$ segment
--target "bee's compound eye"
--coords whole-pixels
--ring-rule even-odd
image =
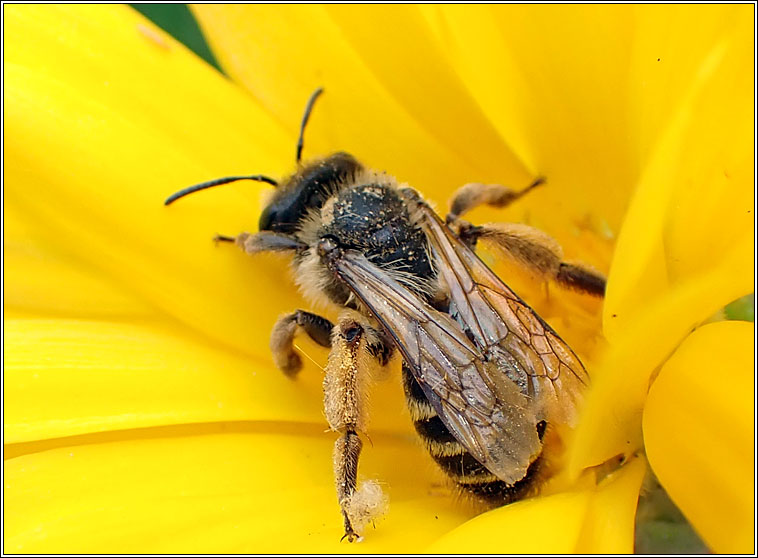
[[[324,257],[329,255],[336,251],[339,247],[337,242],[335,238],[331,236],[325,236],[319,240],[317,247],[317,252],[320,257]]]
[[[260,217],[259,222],[259,230],[264,231],[269,231],[274,229],[274,223],[278,223],[281,219],[278,211],[274,209],[270,206],[267,206],[263,211]]]

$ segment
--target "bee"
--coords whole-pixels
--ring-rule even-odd
[[[277,187],[259,219],[259,232],[216,237],[217,241],[234,243],[249,254],[267,251],[290,253],[297,283],[307,297],[327,300],[342,309],[337,323],[302,309],[280,317],[273,329],[270,344],[275,364],[287,375],[294,378],[303,363],[294,348],[294,338],[303,332],[330,351],[323,382],[325,414],[331,429],[339,435],[334,447],[334,475],[344,526],[344,538],[355,541],[367,523],[382,511],[386,499],[376,481],[357,483],[358,462],[368,422],[367,401],[372,379],[397,352],[401,355],[404,391],[414,427],[434,460],[461,490],[490,505],[502,505],[534,494],[550,472],[552,437],[559,427],[574,425],[588,374],[579,359],[560,336],[475,255],[477,240],[489,241],[520,264],[567,287],[600,297],[605,293],[605,277],[585,265],[564,263],[559,245],[544,233],[523,225],[471,225],[460,217],[478,205],[506,206],[543,182],[540,178],[520,193],[501,185],[466,184],[455,196],[445,222],[417,192],[388,175],[368,169],[348,153],[340,152],[305,164],[301,162],[304,129],[321,88],[310,97],[302,120],[296,153],[297,171],[281,183],[264,175],[226,177],[185,188],[166,199],[166,205],[193,192],[239,180],[263,181]]]

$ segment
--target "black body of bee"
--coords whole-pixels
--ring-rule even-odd
[[[533,481],[542,464],[541,458],[536,459],[529,467],[524,478],[511,485],[499,479],[464,449],[435,412],[429,413],[412,421],[417,434],[421,437],[435,462],[462,489],[490,505],[498,506],[519,500],[531,494],[535,489]],[[411,410],[430,407],[425,394],[407,366],[404,363],[402,369],[404,392]],[[541,440],[547,423],[542,421],[536,425]]]

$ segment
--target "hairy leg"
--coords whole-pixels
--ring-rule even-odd
[[[447,218],[448,223],[452,222],[459,218],[465,213],[481,205],[487,205],[500,208],[506,207],[536,187],[544,183],[544,178],[539,178],[523,190],[516,191],[509,187],[497,184],[468,183],[457,190],[451,202],[451,208]]]
[[[371,383],[377,372],[386,362],[381,356],[387,351],[376,351],[375,347],[382,343],[380,336],[365,318],[353,312],[348,312],[342,316],[332,335],[332,348],[326,370],[324,382],[325,413],[331,429],[341,434],[335,443],[333,456],[335,479],[338,499],[343,516],[345,531],[343,538],[354,541],[367,523],[383,512],[386,500],[377,484],[371,480],[358,487],[357,476],[358,462],[362,444],[359,433],[365,433],[368,422],[367,402]]]
[[[302,360],[299,354],[294,350],[294,339],[299,333],[304,332],[314,341],[320,345],[328,348],[332,346],[331,339],[333,324],[327,319],[315,314],[301,310],[284,315],[277,321],[272,330],[270,342],[270,346],[276,366],[290,377],[294,377],[302,367]]]
[[[465,243],[472,247],[480,240],[488,243],[498,249],[505,255],[523,267],[542,277],[556,282],[564,287],[595,296],[604,296],[606,281],[605,275],[585,264],[563,261],[563,250],[555,239],[538,229],[522,224],[509,223],[475,226],[462,221],[456,221],[450,225]]]
[[[236,237],[231,237],[217,234],[214,238],[214,242],[226,242],[235,244],[249,254],[269,251],[277,252],[296,251],[305,249],[307,246],[291,237],[266,231],[253,234],[245,232],[241,233]]]
[[[451,228],[472,250],[480,239],[494,246],[521,266],[546,279],[553,280],[565,287],[595,296],[604,296],[606,279],[601,273],[582,263],[563,261],[563,250],[557,241],[542,231],[523,224],[489,224],[476,226],[460,219],[461,215],[480,205],[487,205],[497,207],[505,207],[544,182],[544,178],[539,178],[526,188],[517,192],[508,187],[495,184],[488,185],[477,183],[466,184],[457,191],[451,204],[451,210],[446,220]]]

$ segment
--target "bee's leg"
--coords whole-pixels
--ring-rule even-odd
[[[331,347],[331,335],[334,325],[327,319],[312,313],[301,310],[297,310],[280,318],[273,327],[270,340],[270,346],[276,366],[288,376],[293,377],[299,372],[302,366],[302,360],[300,356],[295,350],[293,345],[295,336],[301,331],[306,333],[316,343],[327,348]]]
[[[349,510],[351,498],[355,492],[357,484],[357,468],[359,456],[362,446],[362,442],[356,432],[352,430],[348,430],[335,442],[333,460],[334,458],[335,480],[337,487],[337,494],[343,517],[345,531],[342,539],[347,538],[350,543],[361,536],[356,532],[357,526],[353,526],[354,521],[350,516]]]
[[[508,205],[536,187],[544,183],[544,178],[539,178],[523,190],[515,191],[509,187],[497,184],[468,183],[457,190],[452,200],[450,212],[447,217],[447,222],[451,223],[472,209],[480,205],[487,205],[502,208]]]
[[[334,469],[337,494],[344,521],[345,536],[351,542],[359,537],[359,533],[367,523],[383,511],[384,498],[377,484],[371,481],[365,482],[356,491],[358,462],[362,444],[359,434],[366,432],[368,418],[367,407],[368,391],[376,369],[387,362],[383,358],[384,351],[376,351],[371,347],[382,343],[376,331],[363,317],[351,312],[341,318],[332,335],[332,347],[324,379],[325,413],[331,429],[341,434],[334,446]]]
[[[522,266],[544,277],[555,281],[565,287],[595,296],[604,296],[606,283],[606,279],[604,275],[585,264],[564,262],[562,247],[555,239],[538,229],[522,224],[490,224],[475,226],[463,221],[455,221],[450,225],[463,241],[473,247],[479,239],[490,243]]]
[[[297,251],[308,247],[304,244],[288,236],[265,231],[254,234],[245,232],[241,233],[236,237],[232,237],[221,235],[216,235],[213,240],[216,242],[226,242],[233,243],[243,249],[246,253],[251,254],[261,252],[280,251]]]

